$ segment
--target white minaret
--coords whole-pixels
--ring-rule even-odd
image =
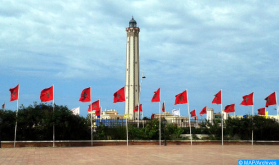
[[[137,27],[137,24],[133,17],[132,18],[129,23],[129,27],[127,29],[126,27],[127,36],[126,57],[126,79],[125,94],[126,98],[125,103],[125,114],[129,114],[129,119],[138,119],[138,113],[134,113],[133,111],[135,106],[138,105],[139,99],[139,89],[140,91],[139,82],[139,36],[140,28]]]

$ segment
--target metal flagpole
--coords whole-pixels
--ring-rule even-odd
[[[161,119],[160,106],[160,100],[159,102],[159,144],[161,147]],[[160,93],[160,97],[159,95],[161,101],[161,91]]]
[[[18,107],[19,95],[20,88],[20,84],[19,83],[18,94],[17,105],[16,118],[15,132],[14,141],[14,147],[15,149],[16,138],[17,124],[18,111]]]
[[[253,96],[253,100],[252,111],[252,146],[253,144],[253,129],[254,125],[253,121],[254,109],[254,98]]]
[[[144,123],[145,121],[143,119],[143,110],[142,112],[142,116],[143,124],[143,129],[144,127]]]
[[[128,122],[129,114],[130,113],[126,114],[126,128],[127,142],[127,147],[129,145],[128,142]]]
[[[165,105],[165,101],[163,102],[164,106],[164,109],[165,113],[164,111],[165,114],[164,115],[166,120],[166,110]]]
[[[127,147],[129,145],[128,142],[128,118],[130,117],[129,114],[129,109],[127,109],[127,115],[125,111],[125,103],[124,105],[124,115],[125,113],[126,115],[126,130],[127,142]],[[128,100],[129,98],[129,91],[127,92],[128,96],[128,97],[125,96]],[[126,85],[124,89],[125,89],[125,95],[126,93]],[[125,101],[127,101],[126,99]]]
[[[139,103],[138,104],[138,121],[137,126],[139,129],[139,120],[140,116],[139,115],[140,115],[139,110],[140,103]],[[140,98],[139,97],[139,102],[140,102]],[[140,92],[139,91],[139,93],[140,93]]]
[[[253,144],[253,129],[254,125],[253,121],[254,111],[254,96],[253,94],[253,99],[252,112],[252,146]]]
[[[100,105],[100,100],[99,98],[99,102],[100,112],[100,123],[101,121],[102,108]]]
[[[222,122],[221,120],[222,124],[221,123],[222,126],[222,147],[223,145],[223,114],[224,114],[222,110],[222,88],[221,91],[221,118]]]
[[[129,117],[129,114],[126,114],[126,128],[127,142],[127,147],[128,145],[128,122],[127,121]]]
[[[91,146],[93,146],[93,136],[92,123],[92,112],[93,108],[92,104],[91,91],[91,85],[90,87],[90,100],[91,114]]]
[[[190,115],[189,108],[189,103],[188,92],[186,88],[187,97],[188,105],[188,110],[189,122],[190,132],[191,146],[192,144],[192,140],[191,127]]]
[[[54,123],[56,122],[53,122],[53,147],[55,147],[55,126]],[[53,86],[53,117],[54,115],[54,105],[55,107],[54,102],[54,83]]]
[[[277,108],[277,121],[279,122],[278,107],[278,105],[276,92],[275,91],[275,96]]]

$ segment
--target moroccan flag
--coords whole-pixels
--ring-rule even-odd
[[[188,103],[187,94],[187,90],[185,90],[185,91],[175,96],[175,101],[174,105],[179,104],[183,104]]]
[[[90,102],[91,100],[91,88],[89,87],[90,88],[86,88],[82,91],[79,101],[84,102]]]
[[[155,118],[155,114],[152,114],[151,117],[151,119],[154,119]]]
[[[19,83],[16,87],[12,88],[9,89],[10,93],[11,91],[11,96],[10,101],[18,100],[19,94]]]
[[[155,91],[153,96],[151,102],[160,102],[160,88],[156,91]]]
[[[125,100],[125,87],[124,87],[120,89],[116,92],[115,92],[113,96],[114,96],[114,100],[113,103],[120,102],[124,102]]]
[[[276,99],[276,92],[273,93],[269,95],[269,96],[265,98],[266,102],[266,107],[270,106],[268,105],[273,105],[277,104]]]
[[[5,102],[2,106],[2,109],[5,109]]]
[[[42,90],[40,96],[41,102],[45,102],[53,100],[53,86],[50,87]]]
[[[191,116],[192,117],[196,116],[196,110],[194,110],[190,112]]]
[[[139,111],[138,110],[138,106],[135,106],[134,111],[135,112]],[[140,112],[142,112],[142,104],[140,104],[139,109]]]
[[[100,100],[98,100],[94,102],[90,105],[89,104],[88,112],[90,112],[91,110],[91,105],[92,107],[92,112],[94,110],[99,110],[100,108]]]
[[[262,108],[258,109],[258,114],[261,115],[265,115],[265,108]]]
[[[95,115],[99,118],[100,118],[101,110],[100,109],[102,108],[99,108],[99,109],[95,111]]]
[[[198,116],[194,116],[196,117],[193,119],[198,120]]]
[[[221,96],[222,94],[221,95],[221,90],[215,95],[213,96],[215,96],[212,102],[214,104],[222,104]]]
[[[200,113],[200,115],[206,114],[206,108],[208,107],[205,106]]]
[[[165,112],[165,102],[163,102],[162,107],[162,112]]]
[[[224,112],[228,113],[233,112],[235,112],[235,104],[230,104],[232,105],[227,105],[224,110]]]
[[[249,105],[253,105],[253,91],[251,94],[243,96],[243,100],[240,105],[245,105],[245,106]]]

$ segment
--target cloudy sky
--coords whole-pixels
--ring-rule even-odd
[[[146,77],[142,83],[142,90],[141,101],[143,105],[144,116],[150,117],[151,113],[158,113],[158,103],[150,103],[154,91],[161,87],[161,101],[166,101],[166,110],[170,112],[174,108],[180,108],[182,116],[187,116],[187,105],[174,105],[175,95],[187,89],[188,93],[190,110],[196,109],[198,114],[203,107],[214,108],[216,112],[220,112],[220,106],[211,103],[216,93],[222,89],[223,93],[223,107],[230,104],[236,103],[236,115],[248,114],[252,107],[239,105],[243,96],[254,92],[255,112],[266,104],[264,98],[275,91],[279,91],[278,83],[279,79],[278,53],[279,43],[279,1],[262,1],[258,0],[240,1],[176,1],[142,0],[133,1],[127,0],[110,1],[98,0],[93,1],[87,0],[82,1],[62,0],[39,1],[29,0],[1,0],[0,5],[0,77],[1,81],[0,90],[0,104],[6,103],[6,109],[16,110],[16,101],[10,102],[10,89],[20,83],[20,95],[19,104],[26,106],[40,101],[40,93],[42,89],[55,85],[55,102],[59,105],[67,105],[70,109],[81,106],[81,116],[87,115],[88,103],[78,102],[82,89],[92,86],[92,101],[100,99],[103,109],[117,109],[120,114],[124,114],[124,103],[113,103],[113,93],[125,85],[126,43],[126,30],[133,15],[140,30],[140,70]],[[276,106],[270,106],[267,110],[274,115]]]

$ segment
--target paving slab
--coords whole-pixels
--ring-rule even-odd
[[[254,146],[242,145],[223,145],[225,146],[217,145],[171,145],[167,146],[143,145],[138,146],[135,145],[131,146],[104,146],[82,147],[59,147],[51,148],[53,147],[15,148],[0,148],[0,165],[52,165],[56,164],[63,165],[70,165],[93,164],[99,165],[114,164],[129,165],[133,164],[137,165],[150,164],[158,164],[162,165],[177,164],[206,164],[223,165],[238,164],[238,159],[279,159],[279,147],[276,145],[258,145]]]

